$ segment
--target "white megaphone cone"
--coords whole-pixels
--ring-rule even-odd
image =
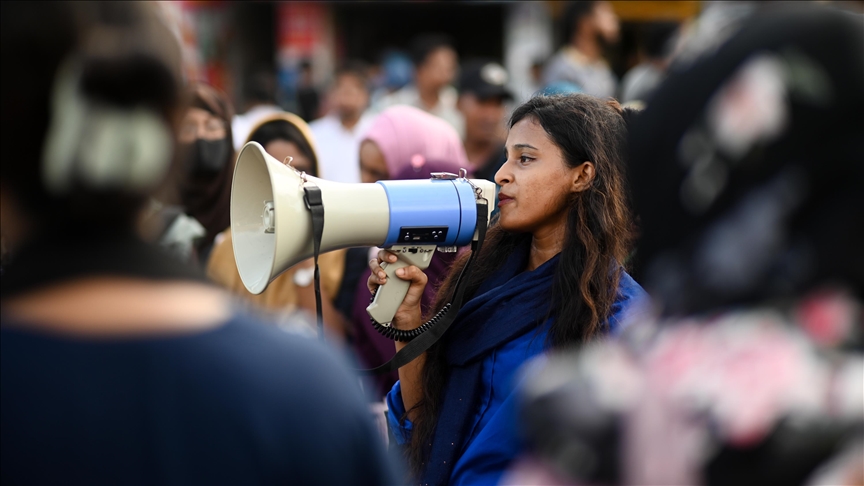
[[[231,227],[234,253],[241,280],[252,294],[262,293],[271,281],[288,268],[313,256],[313,239],[311,217],[304,201],[303,183],[312,183],[320,188],[327,213],[321,245],[321,253],[337,249],[358,246],[381,246],[387,237],[389,218],[389,206],[384,188],[376,184],[348,184],[327,181],[301,173],[270,156],[258,143],[250,142],[242,148],[237,161],[232,185],[231,204]]]
[[[373,319],[383,325],[389,324],[408,290],[408,282],[395,277],[396,269],[413,264],[424,270],[428,265],[436,248],[451,251],[476,239],[477,222],[484,219],[488,223],[489,214],[485,204],[495,201],[495,184],[485,180],[468,180],[462,175],[435,173],[430,180],[381,181],[369,184],[355,184],[331,182],[307,175],[283,164],[265,152],[259,144],[251,141],[242,148],[236,164],[231,195],[231,227],[235,259],[242,282],[251,293],[260,294],[274,278],[290,267],[314,255],[312,214],[306,204],[304,187],[315,186],[320,190],[324,215],[323,230],[320,242],[320,253],[351,247],[374,246],[389,248],[398,255],[398,262],[381,264],[389,277],[367,309]],[[478,200],[485,203],[478,207]],[[477,212],[482,206],[484,213]]]

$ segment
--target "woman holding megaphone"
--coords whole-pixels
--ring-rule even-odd
[[[647,294],[621,267],[630,246],[633,224],[627,207],[624,177],[626,126],[619,105],[582,94],[533,98],[514,111],[505,150],[508,159],[496,175],[500,216],[490,229],[466,286],[466,301],[447,334],[419,358],[399,369],[399,381],[388,396],[388,418],[396,443],[403,446],[410,465],[422,484],[495,484],[519,451],[513,390],[517,370],[526,360],[551,350],[578,345],[617,331]],[[423,324],[420,303],[428,278],[419,268],[410,265],[396,272],[397,278],[410,281],[410,288],[391,325],[399,329],[415,329]],[[469,258],[468,252],[458,259],[438,293],[435,312],[452,298],[457,277]],[[396,255],[382,250],[370,264],[369,291],[387,283],[381,262],[396,262]],[[397,351],[407,345],[397,341]]]

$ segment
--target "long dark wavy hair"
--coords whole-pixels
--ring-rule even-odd
[[[595,176],[589,188],[573,195],[569,205],[565,240],[553,280],[552,290],[546,313],[552,320],[547,343],[552,349],[578,345],[604,333],[616,294],[623,262],[630,248],[633,231],[625,187],[626,125],[620,106],[614,101],[605,101],[586,95],[576,94],[533,98],[516,109],[508,122],[511,128],[522,119],[533,118],[541,125],[561,151],[568,167],[576,167],[589,160],[595,167]],[[444,343],[440,342],[428,350],[422,374],[423,397],[410,411],[414,414],[412,441],[406,453],[413,473],[418,474],[425,468],[449,370],[443,360]],[[466,297],[471,298],[484,280],[488,278],[516,251],[528,251],[532,236],[528,233],[510,233],[493,224],[467,284]],[[470,255],[466,253],[458,260],[438,291],[435,312],[449,301],[454,290],[456,277]]]

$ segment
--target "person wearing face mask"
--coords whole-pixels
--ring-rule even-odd
[[[230,225],[230,198],[235,159],[232,144],[231,118],[233,109],[226,95],[206,84],[198,83],[189,88],[188,96],[191,101],[182,121],[178,138],[181,156],[185,161],[180,170],[179,199],[187,214],[201,223],[205,230],[205,236],[198,240],[195,246],[200,264],[206,265],[216,236]]]
[[[241,280],[234,257],[231,230],[225,228],[217,237],[207,267],[207,273],[210,278],[253,304],[278,313],[293,315],[299,310],[305,318],[294,322],[306,322],[314,333],[314,315],[316,311],[316,302],[312,283],[314,267],[311,259],[298,264],[278,276],[262,294],[255,295],[248,292]],[[273,157],[286,163],[290,160],[290,165],[296,169],[318,177],[318,157],[313,135],[308,125],[296,115],[285,112],[268,115],[254,126],[246,143],[257,142]],[[338,250],[321,254],[319,258],[321,281],[323,319],[329,336],[341,341],[345,338],[346,332],[345,318],[334,306],[333,300],[338,294],[344,271],[346,250]]]

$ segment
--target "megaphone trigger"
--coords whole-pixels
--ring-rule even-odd
[[[396,312],[407,294],[410,283],[396,277],[396,270],[413,265],[424,271],[429,265],[436,248],[434,245],[406,246],[398,245],[388,249],[397,255],[397,262],[382,262],[380,265],[387,275],[387,282],[378,288],[372,301],[366,309],[370,317],[383,326],[389,327]]]

